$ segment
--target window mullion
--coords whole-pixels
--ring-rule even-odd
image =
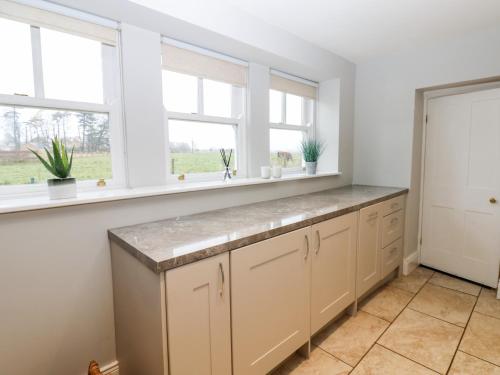
[[[41,40],[40,27],[30,26],[31,35],[32,53],[33,71],[34,83],[35,97],[40,98],[44,98],[45,96],[44,90],[43,69],[42,59]]]
[[[281,117],[281,122],[282,124],[286,124],[286,93],[282,92],[281,97],[281,110],[282,112]]]
[[[204,108],[203,83],[203,78],[199,77],[198,78],[198,114],[203,115],[204,113]]]

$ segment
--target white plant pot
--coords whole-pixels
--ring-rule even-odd
[[[47,180],[49,197],[51,200],[66,199],[74,198],[77,196],[76,179],[74,178],[70,178],[60,179],[56,178]]]
[[[316,175],[317,167],[317,162],[305,162],[306,168],[306,175]]]

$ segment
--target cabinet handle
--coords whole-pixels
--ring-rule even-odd
[[[221,279],[221,288],[219,292],[221,297],[222,295],[223,297],[224,292],[225,278],[224,271],[222,263],[219,263],[219,271]]]
[[[391,249],[390,253],[391,255],[395,253],[397,251],[397,247],[395,247]]]
[[[308,257],[309,253],[309,242],[308,235],[305,235],[306,245],[306,253],[304,257],[305,261]]]
[[[391,220],[391,224],[394,224],[398,222],[398,218],[396,217],[392,219]]]
[[[371,219],[376,218],[378,216],[378,212],[374,212],[370,214],[367,216]]]
[[[399,207],[399,204],[397,203],[392,203],[391,205],[391,209],[394,209]]]
[[[318,245],[318,246],[316,250],[316,254],[318,254],[321,246],[321,239],[320,234],[318,229],[316,232],[317,239]]]

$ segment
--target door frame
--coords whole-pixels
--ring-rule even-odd
[[[486,83],[475,84],[446,88],[428,89],[423,92],[423,99],[422,134],[421,157],[420,186],[419,212],[418,225],[417,262],[421,265],[422,240],[423,236],[422,228],[423,220],[423,214],[424,190],[426,146],[428,105],[429,100],[440,97],[451,96],[500,88],[500,80]],[[499,289],[499,296],[500,294],[500,287]]]

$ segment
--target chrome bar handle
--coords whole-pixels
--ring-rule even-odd
[[[316,250],[316,254],[318,254],[321,246],[321,239],[319,230],[316,230],[316,233],[318,245]]]
[[[305,261],[308,257],[310,248],[309,250],[309,240],[308,235],[305,235],[306,245],[306,253],[304,257]]]
[[[225,278],[224,271],[222,263],[219,263],[219,270],[221,281],[221,287],[219,291],[220,296],[223,296],[224,292]]]

